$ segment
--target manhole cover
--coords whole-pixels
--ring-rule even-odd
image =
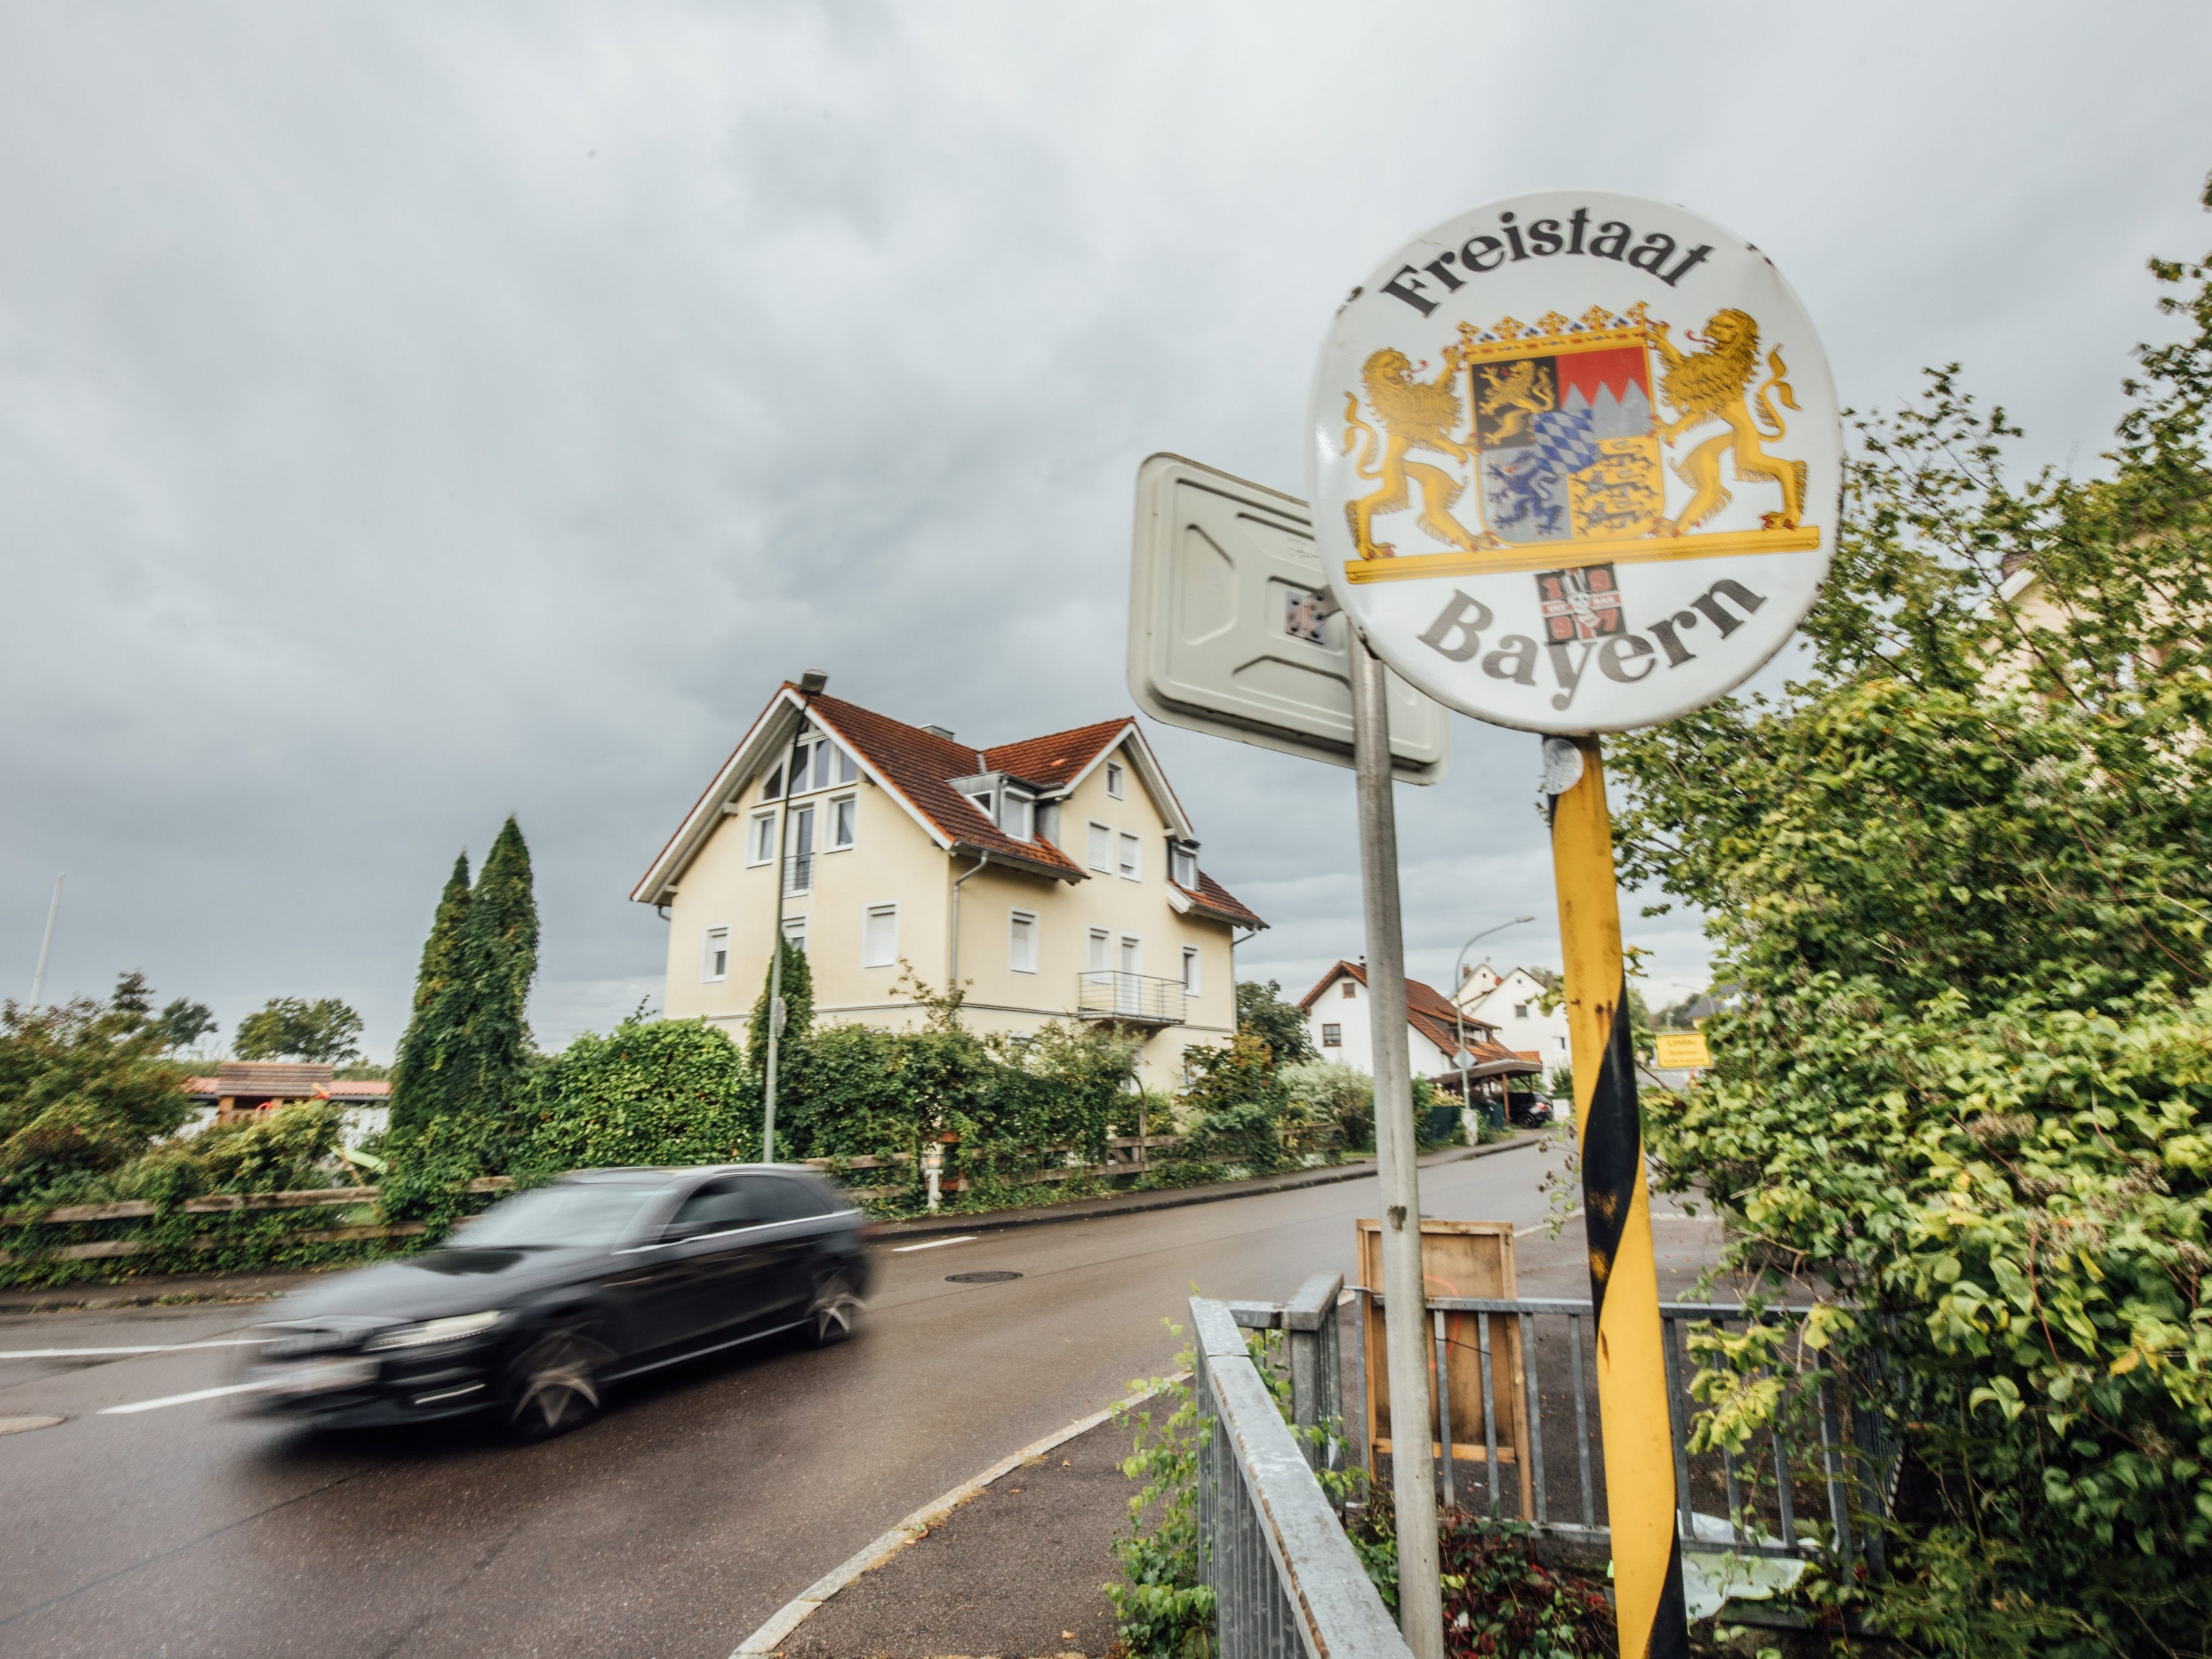
[[[1015,1271],[994,1270],[957,1273],[947,1276],[947,1282],[963,1284],[986,1284],[1006,1282],[1021,1279],[1023,1274]]]
[[[57,1425],[66,1420],[60,1415],[27,1415],[0,1416],[0,1435],[33,1431]]]

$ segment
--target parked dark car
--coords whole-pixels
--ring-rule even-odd
[[[1554,1120],[1553,1103],[1533,1093],[1512,1091],[1508,1094],[1508,1121],[1513,1127],[1534,1128],[1547,1126]]]
[[[278,1300],[243,1380],[260,1385],[248,1398],[258,1407],[333,1426],[390,1425],[483,1412],[523,1438],[540,1438],[578,1426],[598,1413],[609,1386],[664,1365],[787,1332],[822,1346],[853,1334],[868,1281],[864,1218],[838,1191],[811,1171],[771,1164],[586,1170],[507,1199],[458,1228],[441,1249],[334,1277]]]

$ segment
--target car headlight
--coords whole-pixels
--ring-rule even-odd
[[[476,1335],[493,1328],[502,1316],[499,1310],[444,1317],[387,1329],[368,1339],[362,1351],[370,1352],[422,1346],[456,1340]]]

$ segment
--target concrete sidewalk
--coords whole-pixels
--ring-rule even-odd
[[[774,1650],[791,1659],[1099,1659],[1115,1639],[1114,1613],[1100,1587],[1121,1577],[1110,1545],[1128,1529],[1127,1500],[1138,1489],[1117,1468],[1132,1449],[1134,1422],[1109,1420],[989,1486],[923,1536],[829,1599]],[[1173,1411],[1173,1400],[1163,1396],[1133,1408],[1133,1416]]]

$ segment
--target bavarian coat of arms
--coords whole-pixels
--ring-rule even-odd
[[[1472,573],[1816,548],[1819,532],[1803,526],[1807,465],[1766,452],[1788,432],[1779,409],[1796,409],[1779,349],[1761,355],[1757,321],[1741,310],[1722,310],[1687,337],[1693,349],[1684,352],[1640,302],[1620,316],[1595,308],[1577,321],[1553,313],[1527,326],[1509,317],[1486,330],[1463,322],[1433,375],[1395,348],[1372,351],[1345,404],[1344,451],[1374,488],[1345,504],[1359,561],[1399,561]],[[1732,498],[1723,463],[1732,462],[1735,485],[1771,492],[1759,529],[1697,533]],[[1418,507],[1417,527],[1445,548],[1407,555],[1377,534],[1376,521]],[[1353,581],[1416,572],[1350,568]],[[1684,487],[1670,513],[1667,478],[1669,465]],[[1462,506],[1471,487],[1476,511]]]

